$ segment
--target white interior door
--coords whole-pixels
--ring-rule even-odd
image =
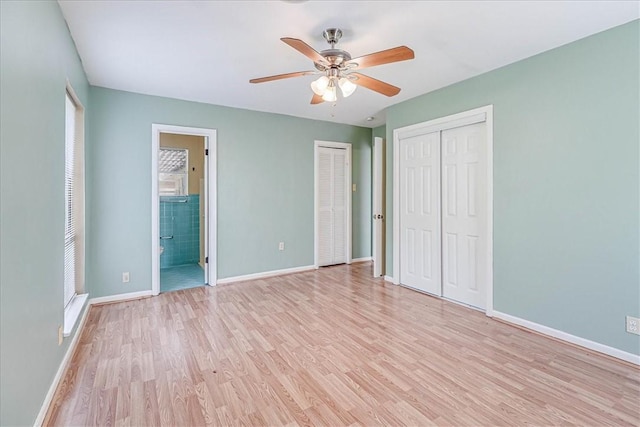
[[[317,147],[317,204],[317,266],[323,266],[344,263],[348,262],[347,219],[347,199],[350,195],[347,191],[348,180],[347,175],[348,171],[347,150],[342,148]]]
[[[486,217],[487,213],[486,198],[487,187],[486,132],[486,124],[484,122],[442,131],[442,258],[443,296],[482,309],[486,308],[486,286],[487,242]]]
[[[384,139],[375,136],[373,151],[373,243],[372,247],[373,269],[373,277],[381,277],[384,273],[384,247],[385,243],[384,236],[384,162]]]
[[[400,244],[401,258],[400,283],[430,293],[441,295],[440,198],[440,131],[400,140]]]
[[[201,199],[200,216],[201,214],[200,223],[202,227],[203,225],[204,231],[199,234],[204,240],[204,263],[203,267],[205,284],[210,284],[209,271],[208,265],[209,261],[209,223],[208,225],[209,201],[208,185],[209,179],[209,138],[205,136],[204,139],[204,180],[201,181],[200,188],[200,194],[205,196]]]

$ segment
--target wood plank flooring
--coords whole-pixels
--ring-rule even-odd
[[[330,426],[371,425],[454,426],[473,425],[640,425],[640,370],[631,365],[489,319],[481,313],[372,278],[370,262],[247,282],[182,290],[146,299],[92,307],[71,364],[55,395],[44,425],[187,426],[222,425],[278,426],[315,425]]]

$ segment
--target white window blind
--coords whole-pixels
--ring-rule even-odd
[[[83,113],[71,95],[67,91],[65,103],[65,217],[64,250],[64,302],[65,308],[80,289],[84,287],[83,281],[84,243],[83,235],[84,225],[84,174],[83,156],[84,152],[83,135]]]

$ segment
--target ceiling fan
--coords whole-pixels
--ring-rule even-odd
[[[250,80],[250,83],[259,83],[301,76],[323,74],[310,84],[314,94],[310,104],[319,104],[326,101],[333,102],[337,100],[337,87],[342,93],[343,97],[349,97],[359,85],[390,97],[396,95],[400,92],[400,88],[357,72],[364,68],[407,60],[414,58],[414,51],[405,46],[401,46],[354,58],[346,51],[334,47],[342,36],[342,30],[335,28],[331,28],[323,31],[323,36],[332,48],[318,52],[301,40],[293,38],[281,38],[282,41],[292,47],[312,60],[317,71],[302,71],[276,75]]]

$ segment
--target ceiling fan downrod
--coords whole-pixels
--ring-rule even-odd
[[[336,28],[331,28],[324,30],[323,35],[326,41],[330,44],[332,49],[333,49],[338,42],[342,36],[342,32],[340,29]]]

